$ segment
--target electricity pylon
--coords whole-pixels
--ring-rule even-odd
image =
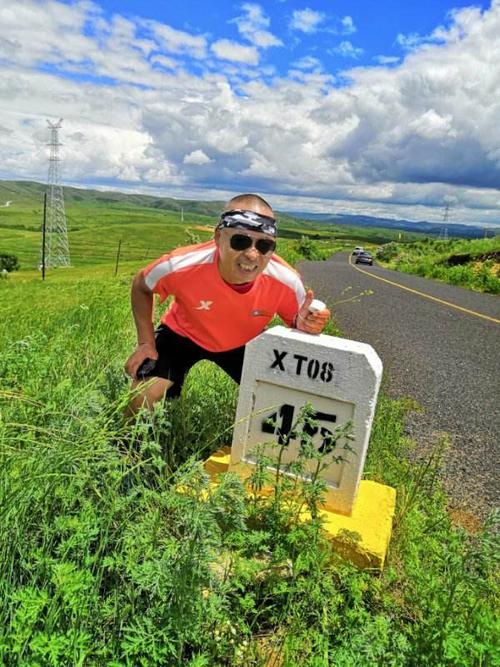
[[[62,124],[62,118],[56,124],[47,120],[51,135],[49,146],[50,150],[47,189],[46,224],[45,267],[65,267],[70,266],[70,258],[63,190],[60,181],[60,166],[59,147],[63,144],[59,143],[58,132]]]
[[[447,227],[449,215],[450,205],[446,204],[444,213],[443,218],[443,226],[441,229],[439,236],[439,240],[443,240],[447,241],[448,239],[448,231]]]

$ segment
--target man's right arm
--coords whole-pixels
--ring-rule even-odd
[[[154,331],[153,318],[154,297],[153,293],[146,284],[142,273],[138,273],[135,277],[132,284],[131,297],[131,304],[137,332],[137,345],[136,349],[126,362],[125,369],[128,375],[135,379],[138,369],[145,359],[158,359],[158,354],[156,350]]]

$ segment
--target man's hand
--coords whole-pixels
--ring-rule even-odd
[[[314,298],[314,292],[309,289],[306,293],[306,297],[304,302],[297,315],[295,327],[297,329],[312,334],[320,334],[330,318],[330,312],[328,308],[310,313],[309,308]]]
[[[130,356],[125,365],[125,371],[132,379],[137,379],[137,371],[142,363],[148,358],[155,360],[159,357],[154,343],[144,343],[139,345],[131,356]]]

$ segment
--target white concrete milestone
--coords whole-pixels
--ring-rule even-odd
[[[278,450],[276,443],[283,444],[296,422],[301,409],[308,403],[312,405],[318,427],[308,429],[315,446],[326,454],[326,460],[332,463],[320,474],[327,484],[326,509],[347,515],[351,514],[363,470],[382,372],[382,362],[372,347],[366,344],[326,335],[311,335],[292,329],[278,326],[268,330],[247,344],[231,451],[231,467],[235,469],[244,465],[254,465],[257,445],[265,444],[265,454],[276,458]],[[301,432],[299,427],[295,438],[289,438],[282,454],[281,465],[285,466],[299,457]],[[352,441],[341,437],[330,452],[331,434],[348,422],[352,423]],[[313,459],[303,473],[306,478],[314,471],[316,463]]]

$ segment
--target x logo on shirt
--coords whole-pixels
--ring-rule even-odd
[[[204,300],[200,300],[200,305],[194,309],[199,310],[210,310],[210,306],[212,305],[213,301]]]

